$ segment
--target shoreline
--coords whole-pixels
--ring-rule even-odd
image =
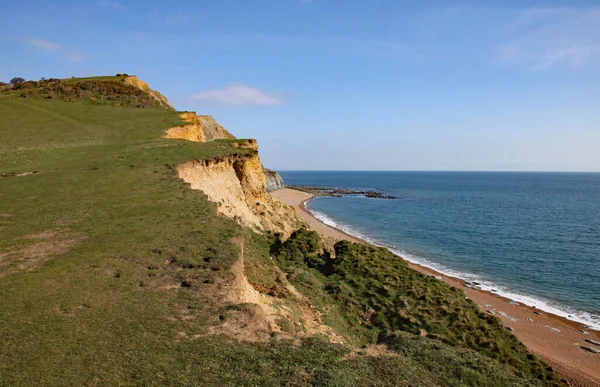
[[[405,259],[409,267],[422,273],[441,277],[441,280],[464,291],[467,297],[475,301],[484,312],[493,314],[500,319],[505,326],[509,326],[517,337],[534,353],[548,361],[559,373],[573,384],[579,386],[600,386],[600,355],[588,353],[580,347],[586,345],[585,339],[600,341],[600,331],[589,328],[583,324],[510,299],[490,291],[468,288],[464,280],[444,274],[432,269]],[[338,240],[346,239],[356,243],[370,243],[344,231],[326,224],[314,216],[306,207],[306,203],[315,197],[308,193],[285,188],[271,193],[276,199],[295,208],[299,216],[315,230],[328,237]],[[585,335],[582,330],[590,333]]]
[[[391,250],[392,253],[399,256],[408,263],[409,267],[426,274],[439,276],[460,284],[461,290],[470,290],[483,292],[507,302],[515,302],[524,307],[540,313],[544,313],[571,325],[575,328],[600,335],[600,330],[590,327],[583,322],[572,320],[564,316],[559,315],[534,306],[527,305],[521,301],[515,300],[509,297],[493,291],[479,288],[467,288],[467,281],[459,277],[447,274],[428,266],[408,260],[399,253]],[[350,240],[359,243],[366,243],[385,248],[390,250],[390,247],[371,242],[351,234],[341,229],[326,223],[318,218],[307,208],[306,204],[317,196],[313,196],[300,203],[300,208],[307,214],[326,226],[331,228],[344,235]]]

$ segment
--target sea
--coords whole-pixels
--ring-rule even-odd
[[[299,185],[360,190],[375,190],[398,199],[378,199],[355,195],[340,197],[317,197],[307,203],[307,209],[323,222],[372,243],[386,247],[407,260],[433,269],[444,274],[480,283],[481,288],[600,330],[600,173],[444,172],[337,171],[282,171],[282,176],[286,185]]]

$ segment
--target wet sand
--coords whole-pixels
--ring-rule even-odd
[[[600,347],[586,342],[585,339],[600,341],[600,332],[589,329],[583,325],[566,319],[525,305],[519,304],[491,292],[467,288],[463,280],[445,275],[428,268],[409,262],[410,267],[421,272],[438,276],[445,282],[462,289],[468,297],[477,303],[481,309],[500,318],[505,326],[512,328],[514,333],[530,350],[546,360],[566,379],[574,386],[600,386],[600,354],[591,354],[580,347],[585,346],[600,349]],[[282,202],[295,208],[299,216],[309,224],[312,228],[325,236],[338,240],[348,240],[358,243],[365,243],[364,241],[323,223],[313,216],[305,207],[305,203],[312,198],[311,194],[304,192],[288,189],[282,189],[271,193],[275,198]],[[581,330],[590,333],[585,335]]]

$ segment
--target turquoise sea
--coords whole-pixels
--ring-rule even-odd
[[[365,198],[361,196],[317,197],[308,203],[308,209],[324,222],[376,244],[385,246],[408,260],[430,267],[446,274],[481,283],[484,290],[491,290],[515,300],[583,323],[600,330],[600,174],[592,173],[384,172],[324,172],[280,171],[286,185],[308,185],[365,190],[374,189],[400,198],[394,200]]]

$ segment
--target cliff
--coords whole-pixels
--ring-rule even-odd
[[[166,132],[165,138],[177,138],[197,142],[204,142],[213,141],[219,139],[235,139],[235,137],[230,133],[211,116],[207,115],[198,115],[194,112],[185,112],[179,115],[183,120],[188,122],[188,124],[174,127],[167,129]]]
[[[276,200],[268,193],[266,176],[257,152],[258,146],[254,140],[242,142],[239,147],[255,150],[252,155],[234,155],[211,159],[187,162],[177,167],[178,176],[190,185],[192,189],[198,189],[203,191],[211,201],[215,202],[219,213],[234,219],[240,223],[257,231],[264,230],[281,233],[287,235],[300,226],[301,222],[292,208],[283,204]]]
[[[0,145],[1,163],[0,230],[5,231],[0,248],[0,295],[0,319],[3,323],[0,350],[0,385],[125,385],[173,384],[210,386],[233,385],[428,385],[517,385],[556,386],[552,370],[531,355],[496,318],[481,311],[460,292],[431,277],[411,271],[403,261],[386,250],[367,245],[342,243],[328,248],[315,232],[302,227],[293,210],[274,200],[266,190],[278,186],[277,174],[264,173],[255,140],[236,140],[211,118],[186,112],[182,118],[144,84],[124,75],[27,82],[0,94]],[[164,139],[169,135],[195,142]],[[189,183],[189,190],[178,177]]]
[[[159,92],[150,88],[148,84],[144,81],[140,80],[137,76],[129,76],[124,79],[124,83],[128,85],[132,86],[146,93],[160,105],[174,110],[174,108],[168,99],[163,95]]]
[[[280,189],[284,188],[284,184],[283,180],[278,172],[274,171],[265,168],[263,169],[266,179],[266,188],[267,192],[271,192]]]

